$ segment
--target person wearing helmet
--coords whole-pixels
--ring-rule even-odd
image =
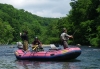
[[[44,49],[42,47],[42,43],[40,41],[36,36],[34,40],[32,43],[32,48],[34,48],[37,44],[39,48],[42,49]]]
[[[63,28],[63,31],[60,36],[61,41],[64,48],[64,49],[68,48],[68,43],[67,43],[69,39],[69,38],[73,38],[73,36],[72,35],[68,35],[67,33],[67,29],[65,28]]]

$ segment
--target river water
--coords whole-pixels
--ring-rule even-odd
[[[15,45],[10,45],[8,46],[0,46],[0,69],[100,69],[100,48],[95,48],[86,46],[82,46],[80,47],[82,51],[81,55],[74,60],[71,60],[67,61],[69,60],[61,61],[36,61],[30,60],[32,61],[28,60],[17,60],[14,54],[14,51],[17,49]]]

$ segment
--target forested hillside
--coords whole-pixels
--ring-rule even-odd
[[[47,44],[50,43],[60,43],[59,37],[61,33],[63,27],[67,28],[69,34],[73,35],[74,38],[69,40],[69,44],[73,44],[90,45],[97,47],[100,47],[100,14],[100,0],[71,0],[70,6],[72,7],[72,8],[69,13],[69,14],[66,15],[66,17],[56,18],[47,18],[38,16],[33,14],[29,12],[24,10],[25,9],[19,9],[15,8],[11,5],[4,4],[0,4],[0,34],[1,32],[0,39],[0,44],[10,44],[14,43],[18,41],[21,41],[21,39],[19,35],[19,33],[23,31],[23,30],[27,30],[28,31],[29,39],[30,44],[33,40],[35,36],[39,37],[39,38],[42,42]]]
[[[36,35],[43,43],[46,43],[45,40],[46,42],[49,34],[46,36],[47,29],[51,29],[47,27],[49,26],[48,25],[51,23],[57,23],[58,19],[59,18],[46,18],[35,15],[33,15],[33,14],[29,12],[24,10],[25,9],[19,9],[15,8],[11,5],[5,4],[0,4],[0,34],[1,32],[0,39],[0,44],[10,44],[14,43],[18,41],[21,41],[21,39],[19,35],[19,33],[23,31],[23,30],[27,30],[28,31],[29,39],[30,44],[33,40]]]

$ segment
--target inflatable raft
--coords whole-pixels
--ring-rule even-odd
[[[78,47],[68,47],[70,48],[62,49],[50,49],[46,51],[33,51],[31,50],[27,51],[23,51],[23,49],[18,49],[15,51],[15,55],[17,59],[24,60],[22,59],[28,60],[32,60],[30,59],[35,60],[65,60],[74,59],[78,57],[81,53],[81,49]]]

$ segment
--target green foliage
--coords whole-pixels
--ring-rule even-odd
[[[35,36],[39,37],[39,39],[45,43],[45,41],[44,41],[48,36],[46,32],[47,30],[48,32],[48,25],[51,23],[53,23],[57,21],[59,19],[57,18],[46,18],[35,15],[33,15],[33,14],[29,12],[24,10],[25,9],[17,9],[15,8],[11,5],[5,4],[1,4],[0,2],[0,33],[2,33],[0,36],[0,44],[11,44],[16,42],[21,41],[21,39],[19,35],[19,33],[23,31],[24,30],[28,31],[29,41],[29,43],[33,43],[31,42],[33,41]],[[53,30],[50,36],[54,35],[55,37],[56,35],[54,32]],[[46,35],[47,37],[45,37]]]
[[[4,22],[3,24],[1,20],[0,22],[0,33],[1,33],[0,37],[1,41],[0,39],[0,44],[5,43],[3,44],[7,44],[13,40],[13,35],[11,34],[15,31],[14,30],[9,24],[10,23]]]
[[[47,44],[59,44],[59,38],[55,37],[49,37],[46,41]]]
[[[86,0],[88,1],[82,0],[77,0],[77,1],[75,0],[70,3],[70,4],[72,8],[70,11],[68,16],[67,16],[69,24],[71,24],[72,29],[71,31],[77,30],[75,34],[74,35],[74,41],[77,45],[79,43],[85,45],[89,45],[100,46],[99,43],[100,39],[99,41],[100,37],[99,35],[100,33],[99,34],[100,29],[99,31],[100,21],[100,11],[99,13],[100,9],[99,11],[100,7],[99,8],[100,1],[98,0]]]
[[[35,15],[29,12],[24,10],[25,9],[17,9],[10,5],[4,4],[0,4],[0,33],[3,33],[0,36],[0,44],[11,44],[16,42],[21,41],[21,39],[19,35],[19,33],[23,31],[23,30],[27,30],[28,32],[29,39],[29,43],[33,43],[31,42],[33,41],[35,36],[37,36],[43,44],[56,44],[60,43],[60,35],[62,31],[62,28],[67,28],[68,32],[69,35],[73,35],[73,40],[69,40],[69,44],[75,44],[88,45],[92,45],[98,47],[100,47],[100,43],[99,45],[100,39],[100,1],[98,0],[73,0],[70,4],[72,8],[69,13],[66,17],[56,18],[46,18]]]
[[[100,45],[99,42],[100,40],[97,38],[93,38],[90,40],[90,44],[96,47],[98,47]]]

